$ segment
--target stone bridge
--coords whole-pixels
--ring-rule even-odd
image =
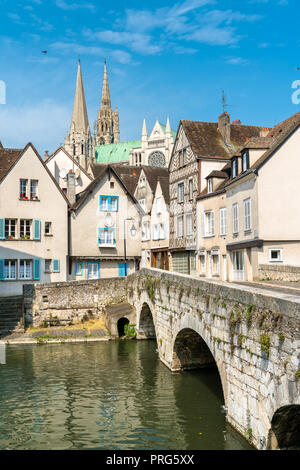
[[[50,284],[46,286],[36,285],[37,293],[28,316],[41,315],[41,299],[50,295],[53,289],[59,300],[59,286],[63,286],[65,294],[60,302],[78,309],[83,308],[81,296],[85,296],[85,306],[105,313],[111,304],[126,303],[131,322],[136,319],[137,339],[156,338],[160,360],[173,372],[187,369],[209,367],[217,367],[222,384],[227,421],[257,449],[285,449],[300,448],[300,298],[246,286],[221,283],[154,269],[142,269],[129,278],[67,283],[54,286]],[[118,331],[116,323],[127,314],[116,308],[114,316],[114,331]],[[25,309],[29,304],[29,290],[25,296]]]

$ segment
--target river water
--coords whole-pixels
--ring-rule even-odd
[[[6,365],[0,365],[0,449],[20,449],[57,450],[61,449],[150,450],[195,450],[250,449],[249,445],[225,421],[223,394],[217,370],[201,370],[174,374],[159,361],[155,341],[111,341],[107,342],[30,345],[11,345],[6,348]]]

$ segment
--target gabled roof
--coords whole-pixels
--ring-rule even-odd
[[[159,178],[158,176],[157,185],[159,183],[161,187],[163,196],[166,204],[169,205],[170,201],[169,184],[169,176],[165,177],[160,176]]]
[[[260,136],[262,129],[260,126],[252,126],[237,124],[230,124],[230,144],[225,144],[221,134],[218,129],[218,123],[182,120],[180,122],[188,139],[192,149],[196,157],[219,159],[229,159],[246,140],[248,138]]]
[[[11,149],[0,147],[0,182],[4,178],[14,165],[17,161],[23,152],[23,149]]]
[[[72,157],[65,149],[64,147],[59,147],[56,151],[51,154],[44,162],[46,165],[61,151],[63,151],[66,155],[80,170],[81,171],[91,180],[93,179],[91,175]]]
[[[250,170],[256,170],[260,168],[269,158],[292,134],[300,125],[300,112],[299,112],[282,122],[275,126],[273,130],[267,136],[273,139],[267,151],[251,166]]]
[[[69,202],[66,196],[58,184],[56,180],[41,157],[32,143],[28,143],[23,149],[5,149],[7,148],[0,149],[0,183],[12,169],[18,161],[25,153],[30,146],[50,177],[69,206]]]
[[[168,168],[162,167],[157,167],[144,166],[140,167],[142,168],[144,172],[153,194],[155,193],[158,178],[164,178],[169,176],[169,173]]]

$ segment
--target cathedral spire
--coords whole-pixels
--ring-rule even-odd
[[[86,104],[83,83],[82,76],[80,58],[78,61],[78,67],[75,93],[72,118],[71,129],[73,124],[77,132],[82,131],[87,131],[89,124]]]
[[[70,131],[66,136],[64,142],[64,149],[87,171],[90,163],[94,161],[94,140],[91,134],[89,124],[86,104],[83,84],[80,59],[78,60],[78,64],[76,84],[71,125],[70,127]]]
[[[104,62],[104,74],[102,91],[101,106],[102,107],[106,107],[111,108],[111,104],[109,90],[108,79],[107,70],[106,59]]]

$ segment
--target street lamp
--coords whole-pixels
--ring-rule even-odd
[[[132,221],[134,222],[135,219],[133,218],[128,218],[124,219],[124,250],[125,268],[125,278],[127,275],[127,261],[126,244],[126,222],[128,221]],[[137,232],[137,230],[134,224],[135,223],[133,223],[131,229],[130,228],[131,236],[134,238]]]

